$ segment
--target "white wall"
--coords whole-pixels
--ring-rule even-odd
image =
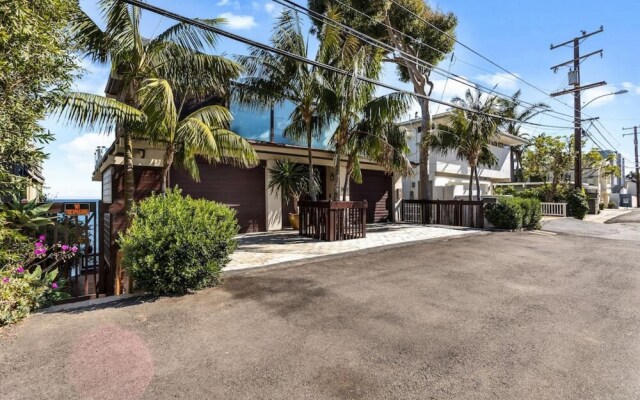
[[[270,174],[269,170],[275,166],[275,160],[266,160],[265,177],[266,214],[267,218],[266,225],[267,231],[280,230],[282,229],[282,202],[281,193],[278,191],[271,191],[268,187],[270,179]]]

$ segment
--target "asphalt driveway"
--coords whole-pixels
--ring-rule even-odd
[[[640,250],[635,242],[544,232],[531,233],[495,233],[451,239],[296,267],[253,271],[228,277],[223,287],[180,298],[165,298],[154,301],[129,300],[114,307],[83,311],[37,315],[0,334],[0,399],[175,399],[640,399]]]

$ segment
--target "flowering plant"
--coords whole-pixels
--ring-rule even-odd
[[[59,243],[48,246],[44,235],[40,235],[29,254],[25,255],[21,263],[10,263],[0,268],[0,326],[18,321],[28,315],[31,311],[49,303],[67,298],[68,294],[61,290],[65,285],[64,279],[58,279],[58,266],[75,257],[78,250],[77,246],[71,246]]]

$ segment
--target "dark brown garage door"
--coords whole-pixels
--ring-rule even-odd
[[[367,218],[367,223],[380,222],[385,222],[389,221],[391,216],[390,212],[391,204],[391,176],[380,171],[362,170],[363,181],[360,185],[352,181],[350,189],[350,200],[355,201],[360,201],[364,200],[368,201]]]
[[[224,165],[211,166],[205,160],[199,160],[201,182],[198,183],[192,180],[186,172],[174,168],[171,172],[171,186],[177,185],[183,190],[183,194],[188,194],[195,198],[203,198],[226,204],[237,211],[237,218],[242,232],[266,231],[265,200],[265,168],[263,164],[251,169],[245,169]]]

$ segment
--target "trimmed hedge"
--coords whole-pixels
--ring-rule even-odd
[[[167,295],[182,294],[218,284],[221,270],[229,261],[229,256],[235,249],[237,244],[234,238],[238,231],[235,212],[226,206],[211,201],[182,196],[179,189],[170,190],[164,195],[154,195],[143,200],[133,208],[131,225],[125,234],[118,240],[124,254],[123,261],[124,266],[133,277],[136,287],[156,295]]]
[[[539,229],[542,216],[541,211],[540,201],[536,199],[516,198],[500,198],[495,204],[487,204],[485,213],[487,220],[497,228],[514,230],[525,229]]]

